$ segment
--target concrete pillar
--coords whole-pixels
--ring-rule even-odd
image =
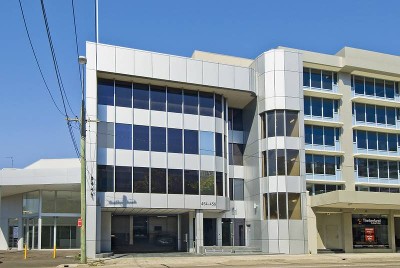
[[[388,238],[389,246],[392,252],[395,253],[396,251],[395,231],[394,216],[394,215],[392,209],[389,213],[388,218],[388,228],[389,236]]]
[[[217,242],[217,246],[222,246],[222,217],[218,217],[216,220]]]
[[[193,212],[189,212],[188,219],[189,228],[188,237],[188,247],[187,251],[193,253],[195,250],[193,240],[194,235],[193,222],[194,214]]]
[[[195,243],[196,253],[201,253],[200,250],[203,246],[203,211],[201,210],[196,210],[195,213],[196,214],[195,221],[195,239],[196,239]]]
[[[101,248],[100,252],[111,252],[111,221],[112,215],[111,217],[111,212],[102,212],[101,219]]]
[[[181,243],[182,245],[181,240],[182,242],[181,233],[181,216],[179,213],[177,216],[177,247],[178,251],[181,251]]]
[[[343,220],[342,218],[342,222],[344,245],[344,249],[345,253],[351,253],[355,250],[353,250],[353,245],[352,226],[352,213],[350,212],[346,212],[342,214]]]
[[[313,210],[310,205],[311,204],[310,200],[310,196],[307,194],[307,225],[308,233],[307,231],[308,239],[308,251],[306,252],[310,252],[312,254],[317,254],[317,249],[318,245],[317,240],[318,233],[317,226],[317,220],[315,212]]]
[[[101,207],[94,205],[88,205],[86,208],[86,215],[87,219],[86,226],[86,238],[87,244],[86,242],[87,258],[95,258],[97,253],[101,253]]]
[[[18,248],[18,250],[23,250],[24,245],[24,241],[23,226],[23,218],[21,217],[19,218],[18,219],[18,235],[19,237],[17,246]]]

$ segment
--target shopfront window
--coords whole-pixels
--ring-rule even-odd
[[[388,219],[386,215],[366,215],[356,214],[352,216],[353,242],[353,248],[389,248],[388,235]]]

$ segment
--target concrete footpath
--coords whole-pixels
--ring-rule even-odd
[[[183,254],[179,255],[167,254],[163,255],[150,254],[152,255],[140,254],[119,255],[113,258],[93,260],[87,265],[72,264],[68,266],[61,265],[57,267],[91,267],[95,266],[102,267],[188,267],[286,267],[378,267],[400,267],[400,253],[360,253],[358,254],[332,254],[310,255],[246,255],[202,256]]]

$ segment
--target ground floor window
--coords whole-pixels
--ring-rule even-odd
[[[388,220],[387,215],[370,215],[354,214],[352,217],[353,243],[353,248],[389,248],[388,235]]]

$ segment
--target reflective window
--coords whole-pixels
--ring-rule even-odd
[[[389,166],[389,178],[392,179],[398,179],[398,174],[399,172],[398,167],[398,163],[394,161],[390,161],[388,162]]]
[[[166,152],[166,129],[161,127],[151,127],[151,151],[162,152]]]
[[[278,193],[278,209],[279,213],[278,218],[281,219],[287,219],[287,208],[286,197],[286,193]]]
[[[98,147],[101,148],[114,148],[114,123],[106,122],[99,122],[98,125],[97,135],[98,143]]]
[[[203,155],[214,155],[214,136],[213,132],[204,131],[200,131],[200,154]]]
[[[391,81],[385,81],[385,88],[386,98],[394,99],[395,92],[394,85],[395,83]]]
[[[277,193],[270,193],[268,194],[269,198],[269,213],[270,219],[278,219],[278,200]]]
[[[284,121],[285,123],[284,111],[282,110],[277,110],[275,111],[276,115],[276,120],[277,124],[275,126],[276,132],[276,136],[285,136],[284,129]]]
[[[287,110],[285,111],[286,115],[286,136],[295,137],[299,137],[299,131],[298,112],[296,111],[291,111]]]
[[[198,92],[194,91],[189,91],[185,90],[184,93],[184,113],[189,114],[193,114],[197,115],[198,113]]]
[[[313,170],[313,156],[308,154],[306,154],[306,172],[307,174],[311,174],[314,173]]]
[[[117,81],[115,83],[115,104],[116,106],[132,108],[132,84],[127,82],[123,82]]]
[[[298,193],[288,193],[288,218],[291,220],[301,220],[301,203],[300,194]]]
[[[323,127],[321,126],[313,126],[313,144],[317,144],[322,145],[324,144],[323,139],[324,138],[323,131]]]
[[[182,105],[183,101],[182,90],[180,89],[168,88],[167,93],[167,106],[168,112],[182,113]]]
[[[200,191],[201,195],[215,195],[214,186],[215,181],[214,176],[214,171],[202,171],[204,170],[200,171]]]
[[[115,134],[116,132],[115,139],[115,148],[118,149],[122,149],[131,150],[132,148],[132,125],[128,124],[115,123]]]
[[[218,156],[222,157],[222,144],[223,146],[222,139],[222,134],[220,133],[215,133],[215,142],[216,152],[216,156]]]
[[[388,161],[382,160],[380,160],[379,163],[379,178],[388,178]]]
[[[132,167],[120,166],[115,166],[115,192],[132,192]]]
[[[396,134],[388,134],[388,150],[393,152],[397,152],[397,138]]]
[[[235,165],[243,166],[243,162],[244,146],[243,144],[237,144],[233,143],[231,149],[232,147],[233,156],[233,160],[232,164]]]
[[[303,86],[306,87],[310,87],[321,89],[319,88],[330,90],[332,90],[333,86],[333,84],[337,84],[337,73],[336,73],[329,71],[320,70],[307,68],[303,68]],[[322,86],[321,84],[322,81]]]
[[[382,98],[394,99],[396,85],[397,83],[390,81],[365,77],[355,76],[351,78],[354,79],[354,89],[356,94],[366,95],[371,96],[376,96]],[[353,79],[352,81],[352,88],[353,86]]]
[[[366,177],[368,176],[367,167],[367,159],[363,159],[359,158],[358,160],[357,158],[358,170],[358,176],[362,177]]]
[[[375,113],[375,106],[371,105],[366,105],[365,107],[366,113],[366,121],[369,122],[373,123],[376,122]],[[364,121],[365,119],[363,118],[360,120],[358,121]]]
[[[149,168],[137,167],[133,167],[133,192],[136,193],[149,193]]]
[[[166,193],[166,169],[160,168],[152,168],[151,171],[151,193],[155,193],[164,194]]]
[[[395,108],[386,107],[386,114],[387,120],[387,124],[394,125],[396,125],[396,112]]]
[[[315,116],[322,116],[322,99],[320,98],[311,98],[312,110],[312,115]]]
[[[243,179],[235,178],[233,180],[233,200],[244,200],[244,181]]]
[[[182,153],[183,151],[183,144],[182,129],[178,129],[168,128],[168,152],[171,153]]]
[[[335,142],[335,128],[329,127],[324,127],[324,141],[325,145],[334,146]]]
[[[313,155],[314,165],[314,174],[323,174],[325,173],[324,166],[324,156],[320,155]]]
[[[378,149],[381,150],[387,151],[387,134],[385,133],[378,133]]]
[[[277,175],[285,175],[286,168],[285,167],[285,150],[283,149],[278,149],[277,151],[276,149],[277,163]]]
[[[329,99],[323,99],[323,115],[324,117],[333,118],[333,101]]]
[[[379,79],[375,79],[375,90],[376,96],[381,97],[385,97],[385,94],[384,81]]]
[[[309,68],[303,68],[303,86],[306,87],[310,87],[310,72]]]
[[[354,79],[355,92],[358,94],[364,94],[364,79],[363,77],[355,76]]]
[[[311,69],[311,87],[320,88],[321,88],[321,71],[319,70]]]
[[[267,131],[268,137],[281,136],[285,136],[298,137],[299,135],[298,111],[286,110],[275,110],[266,112],[266,120],[265,124],[267,125]],[[264,116],[261,118],[265,118],[265,113]],[[286,129],[286,134],[285,132]]]
[[[240,109],[229,108],[228,111],[229,120],[231,123],[231,124],[229,129],[241,131],[243,131],[243,111]]]
[[[154,86],[150,86],[150,92],[151,106],[151,110],[166,111],[166,91],[165,87]]]
[[[133,146],[134,150],[138,150],[149,151],[149,127],[147,126],[134,125],[133,128]]]
[[[386,123],[385,116],[386,118],[385,113],[385,107],[380,106],[376,106],[377,122],[377,123],[384,124]]]
[[[305,125],[304,127],[305,131],[305,143],[308,144],[312,144],[312,135],[313,127],[309,125]]]
[[[97,165],[97,183],[96,181],[97,187],[97,191],[100,192],[113,192],[114,190],[114,167],[109,165]]]
[[[307,96],[304,96],[304,114],[307,115],[311,115],[311,98]]]
[[[216,172],[216,192],[217,196],[223,196],[223,173],[221,172]]]
[[[199,195],[199,174],[197,170],[185,170],[184,173],[184,180],[185,190],[185,194],[194,195]]]
[[[200,112],[200,115],[207,116],[212,116],[214,115],[213,111],[214,105],[214,97],[212,93],[200,92],[199,93]]]
[[[374,96],[374,79],[372,78],[365,78],[365,94],[367,95]]]
[[[277,175],[276,170],[276,150],[268,150],[268,155],[267,159],[268,163],[268,176],[273,176]]]
[[[275,135],[275,111],[268,111],[267,114],[267,122],[268,132],[267,130],[268,137],[274,137]]]
[[[356,120],[359,121],[365,121],[365,104],[361,104],[357,103],[355,104],[355,108]]]
[[[357,147],[360,148],[367,149],[366,136],[366,132],[364,131],[357,131]]]
[[[184,153],[187,154],[197,154],[199,153],[198,138],[198,131],[192,130],[184,130]]]
[[[377,148],[377,133],[373,132],[367,132],[368,145],[368,149],[376,150]]]
[[[98,103],[98,104],[105,105],[109,105],[113,106],[114,104],[114,81],[112,80],[98,79],[97,93]]]
[[[133,106],[134,108],[143,109],[149,109],[149,86],[144,84],[133,84]]]
[[[326,71],[322,71],[322,88],[327,89],[333,90],[332,89],[332,82],[333,84],[332,72]]]
[[[183,194],[183,170],[177,169],[168,169],[168,193],[171,194]]]
[[[287,168],[287,175],[290,176],[300,176],[300,168],[299,151],[297,150],[286,149],[287,159],[287,164],[286,162]]]
[[[378,161],[373,159],[368,159],[368,173],[369,177],[372,177],[377,178],[378,176]]]
[[[222,118],[222,113],[223,109],[222,102],[222,96],[217,94],[215,94],[215,117]]]

